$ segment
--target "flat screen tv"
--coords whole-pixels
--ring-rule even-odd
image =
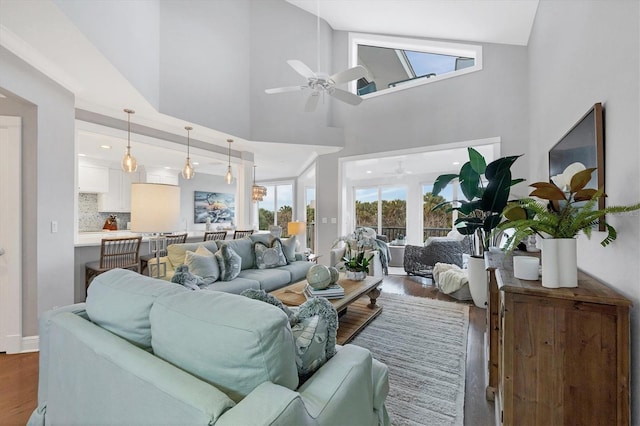
[[[564,172],[567,166],[577,162],[582,164],[587,168],[596,168],[591,180],[586,187],[596,189],[600,188],[605,189],[604,135],[604,124],[602,104],[597,102],[549,151],[549,179],[553,182],[553,177]],[[605,205],[605,197],[600,197],[598,206],[601,210]],[[600,220],[599,227],[600,232],[605,230],[604,220]]]

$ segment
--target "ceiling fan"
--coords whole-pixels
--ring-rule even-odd
[[[412,174],[412,172],[405,169],[402,164],[402,161],[398,161],[398,166],[391,172],[386,172],[386,174],[393,175],[399,178],[406,175]]]
[[[349,92],[335,87],[336,85],[365,77],[368,73],[365,67],[359,65],[331,75],[313,71],[305,64],[299,60],[294,59],[286,61],[294,70],[307,79],[306,85],[284,87],[268,89],[264,90],[268,94],[272,94],[306,90],[310,90],[311,92],[305,105],[305,112],[311,112],[316,109],[320,95],[325,93],[340,101],[353,105],[357,105],[362,102],[362,98]]]
[[[328,94],[338,100],[354,106],[362,103],[362,98],[354,94],[344,90],[336,88],[337,85],[368,76],[368,71],[364,67],[359,65],[337,73],[330,75],[319,71],[315,72],[302,61],[295,59],[286,61],[293,69],[307,80],[306,85],[284,87],[268,89],[264,90],[268,94],[272,94],[306,90],[311,92],[305,105],[304,112],[313,112],[317,107],[320,95]],[[317,9],[316,16],[317,68],[321,70],[320,63],[320,1],[316,0]]]

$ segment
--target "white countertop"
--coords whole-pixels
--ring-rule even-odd
[[[126,230],[111,231],[103,230],[105,231],[85,232],[80,232],[76,235],[75,242],[75,247],[97,246],[101,245],[101,240],[104,238],[118,238],[142,235],[142,241],[147,242],[151,234],[141,234]],[[202,238],[204,235],[204,231],[189,231],[187,238],[196,237]]]

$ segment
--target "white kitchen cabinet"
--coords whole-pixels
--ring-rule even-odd
[[[146,172],[146,183],[157,183],[164,184],[179,185],[179,181],[177,172],[173,171],[169,171],[162,169],[151,169]]]
[[[109,169],[108,173],[109,177],[109,192],[99,194],[98,201],[98,210],[101,212],[130,212],[131,208],[131,184],[139,182],[139,172],[128,173],[118,169]]]
[[[105,193],[109,192],[109,168],[102,166],[98,166],[90,164],[84,164],[78,163],[78,191],[82,193]]]

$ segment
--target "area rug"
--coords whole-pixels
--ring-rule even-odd
[[[374,357],[387,365],[389,369],[390,389],[386,404],[393,425],[463,425],[467,334],[469,319],[469,308],[465,305],[423,298],[386,293],[382,293],[378,300],[383,309],[381,315],[365,328],[351,343],[367,348],[371,351]]]

